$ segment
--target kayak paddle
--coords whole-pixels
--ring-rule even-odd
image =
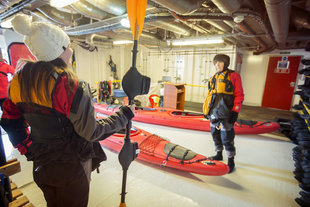
[[[127,96],[129,101],[130,106],[133,102],[135,95],[140,95],[147,94],[149,90],[150,84],[150,78],[144,76],[139,73],[136,67],[137,50],[138,40],[143,28],[144,21],[146,8],[147,4],[147,0],[127,0],[127,11],[132,33],[134,41],[132,53],[132,65],[124,76],[122,80],[122,85],[123,89]],[[125,199],[126,191],[126,187],[127,171],[131,162],[137,157],[138,149],[138,143],[132,143],[130,139],[130,134],[132,123],[130,119],[126,127],[126,133],[123,145],[118,158],[123,170],[122,189],[121,196],[121,200],[120,207],[126,207]]]

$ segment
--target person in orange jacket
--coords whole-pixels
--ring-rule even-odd
[[[229,56],[222,54],[217,54],[214,58],[213,62],[217,72],[215,75],[210,78],[208,85],[208,93],[203,106],[203,112],[206,118],[210,120],[211,132],[215,145],[215,149],[217,153],[215,156],[210,157],[211,160],[223,160],[222,150],[223,152],[223,145],[226,150],[228,158],[228,165],[230,169],[229,173],[233,171],[235,166],[234,159],[236,152],[234,144],[235,133],[234,128],[234,124],[237,120],[244,97],[243,89],[240,74],[228,69],[230,62]]]
[[[2,105],[6,98],[7,100],[8,96],[8,92],[9,84],[8,74],[14,75],[13,74],[15,73],[15,68],[8,64],[7,63],[5,59],[3,59],[1,49],[0,50],[0,107],[2,110]]]
[[[69,68],[73,52],[70,46],[70,38],[63,30],[52,24],[41,22],[32,22],[27,15],[17,15],[12,21],[14,30],[25,36],[24,42],[38,61],[34,62],[28,61],[15,73],[10,84],[9,98],[3,103],[3,112],[1,120],[1,125],[6,131],[13,146],[19,150],[21,154],[25,155],[29,161],[33,161],[33,179],[42,191],[48,206],[87,207],[89,195],[90,172],[99,167],[100,162],[106,160],[106,155],[98,142],[125,128],[128,123],[134,116],[134,106],[124,106],[114,114],[104,119],[96,120],[90,88],[86,82],[79,80],[75,73]]]

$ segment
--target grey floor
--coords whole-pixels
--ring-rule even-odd
[[[292,149],[295,145],[286,140],[277,139],[274,134],[264,134],[260,135],[237,135],[235,141],[237,150],[236,163],[236,169],[233,173],[222,176],[206,176],[184,172],[139,161],[135,161],[130,165],[128,173],[126,203],[128,207],[243,207],[291,207],[298,206],[294,201],[300,190],[292,172],[294,168],[294,163],[292,159]],[[89,207],[108,207],[119,206],[121,188],[122,170],[118,160],[117,154],[106,149],[108,160],[101,165],[99,174],[93,172],[91,184]],[[209,156],[214,153],[213,142],[210,133],[190,130],[179,129],[134,122],[135,126],[169,139],[173,142],[204,155]],[[43,195],[31,178],[32,163],[26,161],[15,149],[14,151],[8,142],[5,134],[4,139],[8,159],[16,157],[21,161],[22,172],[10,177],[35,206],[46,206]]]

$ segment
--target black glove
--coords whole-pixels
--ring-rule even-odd
[[[238,113],[234,111],[232,111],[229,117],[228,122],[232,124],[233,124],[237,121],[238,117]]]

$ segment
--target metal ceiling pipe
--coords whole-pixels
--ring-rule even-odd
[[[57,23],[55,22],[50,19],[46,18],[46,16],[41,13],[37,11],[30,11],[29,14],[33,17],[32,21],[40,21],[52,23]]]
[[[78,12],[81,13],[86,16],[93,19],[100,20],[104,19],[108,17],[108,13],[105,12],[96,7],[84,0],[80,0],[76,2],[70,5],[70,6]]]
[[[266,26],[263,19],[258,13],[249,11],[238,11],[234,13],[233,12],[233,16],[242,16],[247,19],[250,18],[254,19],[257,23],[257,25],[251,25],[253,29],[254,28],[257,27],[258,24],[263,30],[266,37],[272,42],[274,42],[274,39],[271,37],[270,32],[270,31]]]
[[[214,14],[210,13],[210,14],[190,15],[191,16],[180,15],[178,16],[184,20],[199,21],[202,19],[204,19],[219,21],[233,21],[233,17],[230,15],[222,14],[224,15]]]
[[[266,8],[271,25],[274,35],[276,41],[280,47],[285,47],[286,40],[288,35],[289,26],[289,22],[291,7],[291,0],[264,0]]]
[[[241,8],[241,0],[231,0],[227,1],[221,0],[212,0],[213,3],[224,13],[228,13],[228,14],[232,13],[237,10]]]
[[[169,18],[171,19],[163,20],[159,20],[150,22],[149,24],[156,27],[166,30],[171,31],[180,35],[186,36],[190,36],[191,35],[190,28],[178,22],[177,23],[173,17]]]
[[[226,14],[231,14],[236,11],[240,9],[242,5],[242,0],[231,0],[227,1],[221,0],[212,0],[212,1],[220,10],[222,12]],[[225,21],[223,22],[229,26],[229,27],[234,28],[234,23],[230,21]],[[218,25],[221,26],[223,25]],[[216,21],[215,23],[217,23]]]
[[[37,9],[37,10],[49,19],[59,24],[67,26],[73,26],[73,24],[75,21],[78,25],[85,24],[89,23],[89,19],[84,18],[81,14],[71,14],[64,12],[58,10],[48,5],[45,5],[41,7]]]
[[[93,40],[96,34],[90,34],[92,35],[87,35],[86,38],[85,42],[88,43],[89,43],[93,44]]]
[[[162,6],[167,8],[179,14],[184,14],[182,15],[190,14],[195,11],[202,6],[202,3],[206,0],[194,0],[196,1],[190,0],[151,0],[156,3],[157,3]]]
[[[241,8],[242,0],[231,0],[227,1],[221,0],[211,0],[220,10],[222,12],[226,14],[231,14],[236,11],[240,9]],[[221,24],[221,22],[213,22],[213,26],[215,26],[215,24],[218,24],[217,28],[222,27],[222,29],[228,29],[225,25],[229,26],[231,31],[234,26],[235,26],[233,22],[228,20],[224,20]]]
[[[241,8],[242,4],[241,0],[231,0],[227,1],[219,0],[212,0],[212,1],[222,12],[226,13],[231,14],[237,11]],[[261,48],[256,52],[259,53],[260,53],[267,49],[267,45],[266,44],[261,38],[257,37],[252,37],[253,40],[258,43],[258,44]],[[240,23],[238,23],[239,28],[246,33],[246,34],[251,35],[255,34],[246,23],[245,24],[244,21]],[[269,35],[268,31],[266,29],[265,25],[262,25],[266,33],[268,38],[270,38]],[[260,18],[254,18],[257,16],[253,15],[254,19],[258,21],[259,25],[261,24]]]
[[[96,23],[80,26],[79,26],[75,28],[65,29],[65,32],[69,35],[73,36],[82,35],[86,35],[94,33],[102,32],[104,31],[117,29],[123,27],[120,23],[116,23],[108,25],[104,24],[106,25],[99,24],[102,22],[96,22]]]
[[[296,7],[292,7],[291,16],[291,18],[293,22],[297,29],[299,29],[303,28],[310,29],[310,16],[309,12],[300,8]]]
[[[115,15],[122,15],[126,13],[126,1],[124,0],[86,0],[87,2],[100,9],[108,13]]]
[[[90,34],[92,35],[87,35],[85,39],[85,43],[89,44],[90,46],[94,46],[94,39],[102,41],[107,41],[109,38],[106,36],[95,34]]]
[[[15,4],[11,7],[10,7],[5,11],[0,14],[0,21],[2,21],[2,20],[7,18],[15,14],[20,11],[27,6],[35,1],[36,0],[27,0],[23,1],[19,2],[21,3]]]
[[[4,10],[5,9],[19,2],[21,0],[6,0],[4,1],[0,1],[0,8]]]
[[[261,46],[261,48],[256,52],[259,53],[260,53],[266,50],[267,48],[267,47],[266,43],[261,40],[261,39],[257,37],[256,37],[251,38]],[[249,35],[253,35],[254,33],[245,23],[241,23],[239,24],[238,24],[242,31],[243,31],[247,34]]]
[[[125,28],[121,25],[120,21],[122,18],[127,17],[127,15],[124,15],[120,16],[97,22],[91,24],[87,24],[68,29],[65,29],[65,32],[69,35],[75,36],[78,35],[84,35],[101,32],[109,30],[119,29],[120,28]],[[174,18],[170,16],[161,16],[151,15],[147,15],[145,19],[145,23],[153,22],[154,21],[168,21]]]
[[[151,39],[158,40],[158,37],[155,35],[147,32],[143,32],[142,34],[141,32],[141,37],[147,38]],[[129,37],[129,39],[133,39],[132,38],[131,30],[127,29],[123,29],[120,31],[126,33],[130,34]]]
[[[191,16],[181,15],[177,15],[175,12],[171,11],[170,12],[176,19],[184,24],[190,28],[193,29],[198,32],[203,34],[207,34],[212,33],[209,26],[207,24],[203,24],[204,22],[199,23],[201,24],[197,24],[197,21],[191,19]],[[199,15],[205,17],[205,13],[201,13],[201,9]],[[199,17],[198,22],[200,22],[201,18],[200,19]],[[184,20],[181,16],[185,17]],[[189,21],[190,20],[192,21]]]
[[[205,21],[211,25],[219,30],[226,32],[229,32],[229,34],[232,30],[232,28],[222,21],[210,20],[203,20]]]
[[[106,40],[109,38],[106,36],[102,35],[94,34],[92,38],[92,40],[96,39],[99,40],[97,39],[102,40]]]
[[[178,16],[180,15],[178,15],[174,12],[173,11],[169,11],[174,17],[176,20],[177,21],[178,21],[185,25],[189,28],[193,29],[198,32],[202,33],[206,34],[204,33],[209,33],[208,29],[207,29],[201,25],[199,24],[195,24],[198,22],[190,22],[183,19]]]
[[[100,40],[108,43],[109,42],[111,43],[112,40],[132,40],[132,34],[130,29],[119,29],[116,31],[111,33],[110,31],[102,32],[103,35],[109,39],[102,39]],[[143,32],[140,37],[139,40],[139,45],[150,46],[158,46],[162,44],[162,43],[158,38],[158,37],[152,34],[145,32]],[[97,36],[97,35],[94,38],[96,42]]]

